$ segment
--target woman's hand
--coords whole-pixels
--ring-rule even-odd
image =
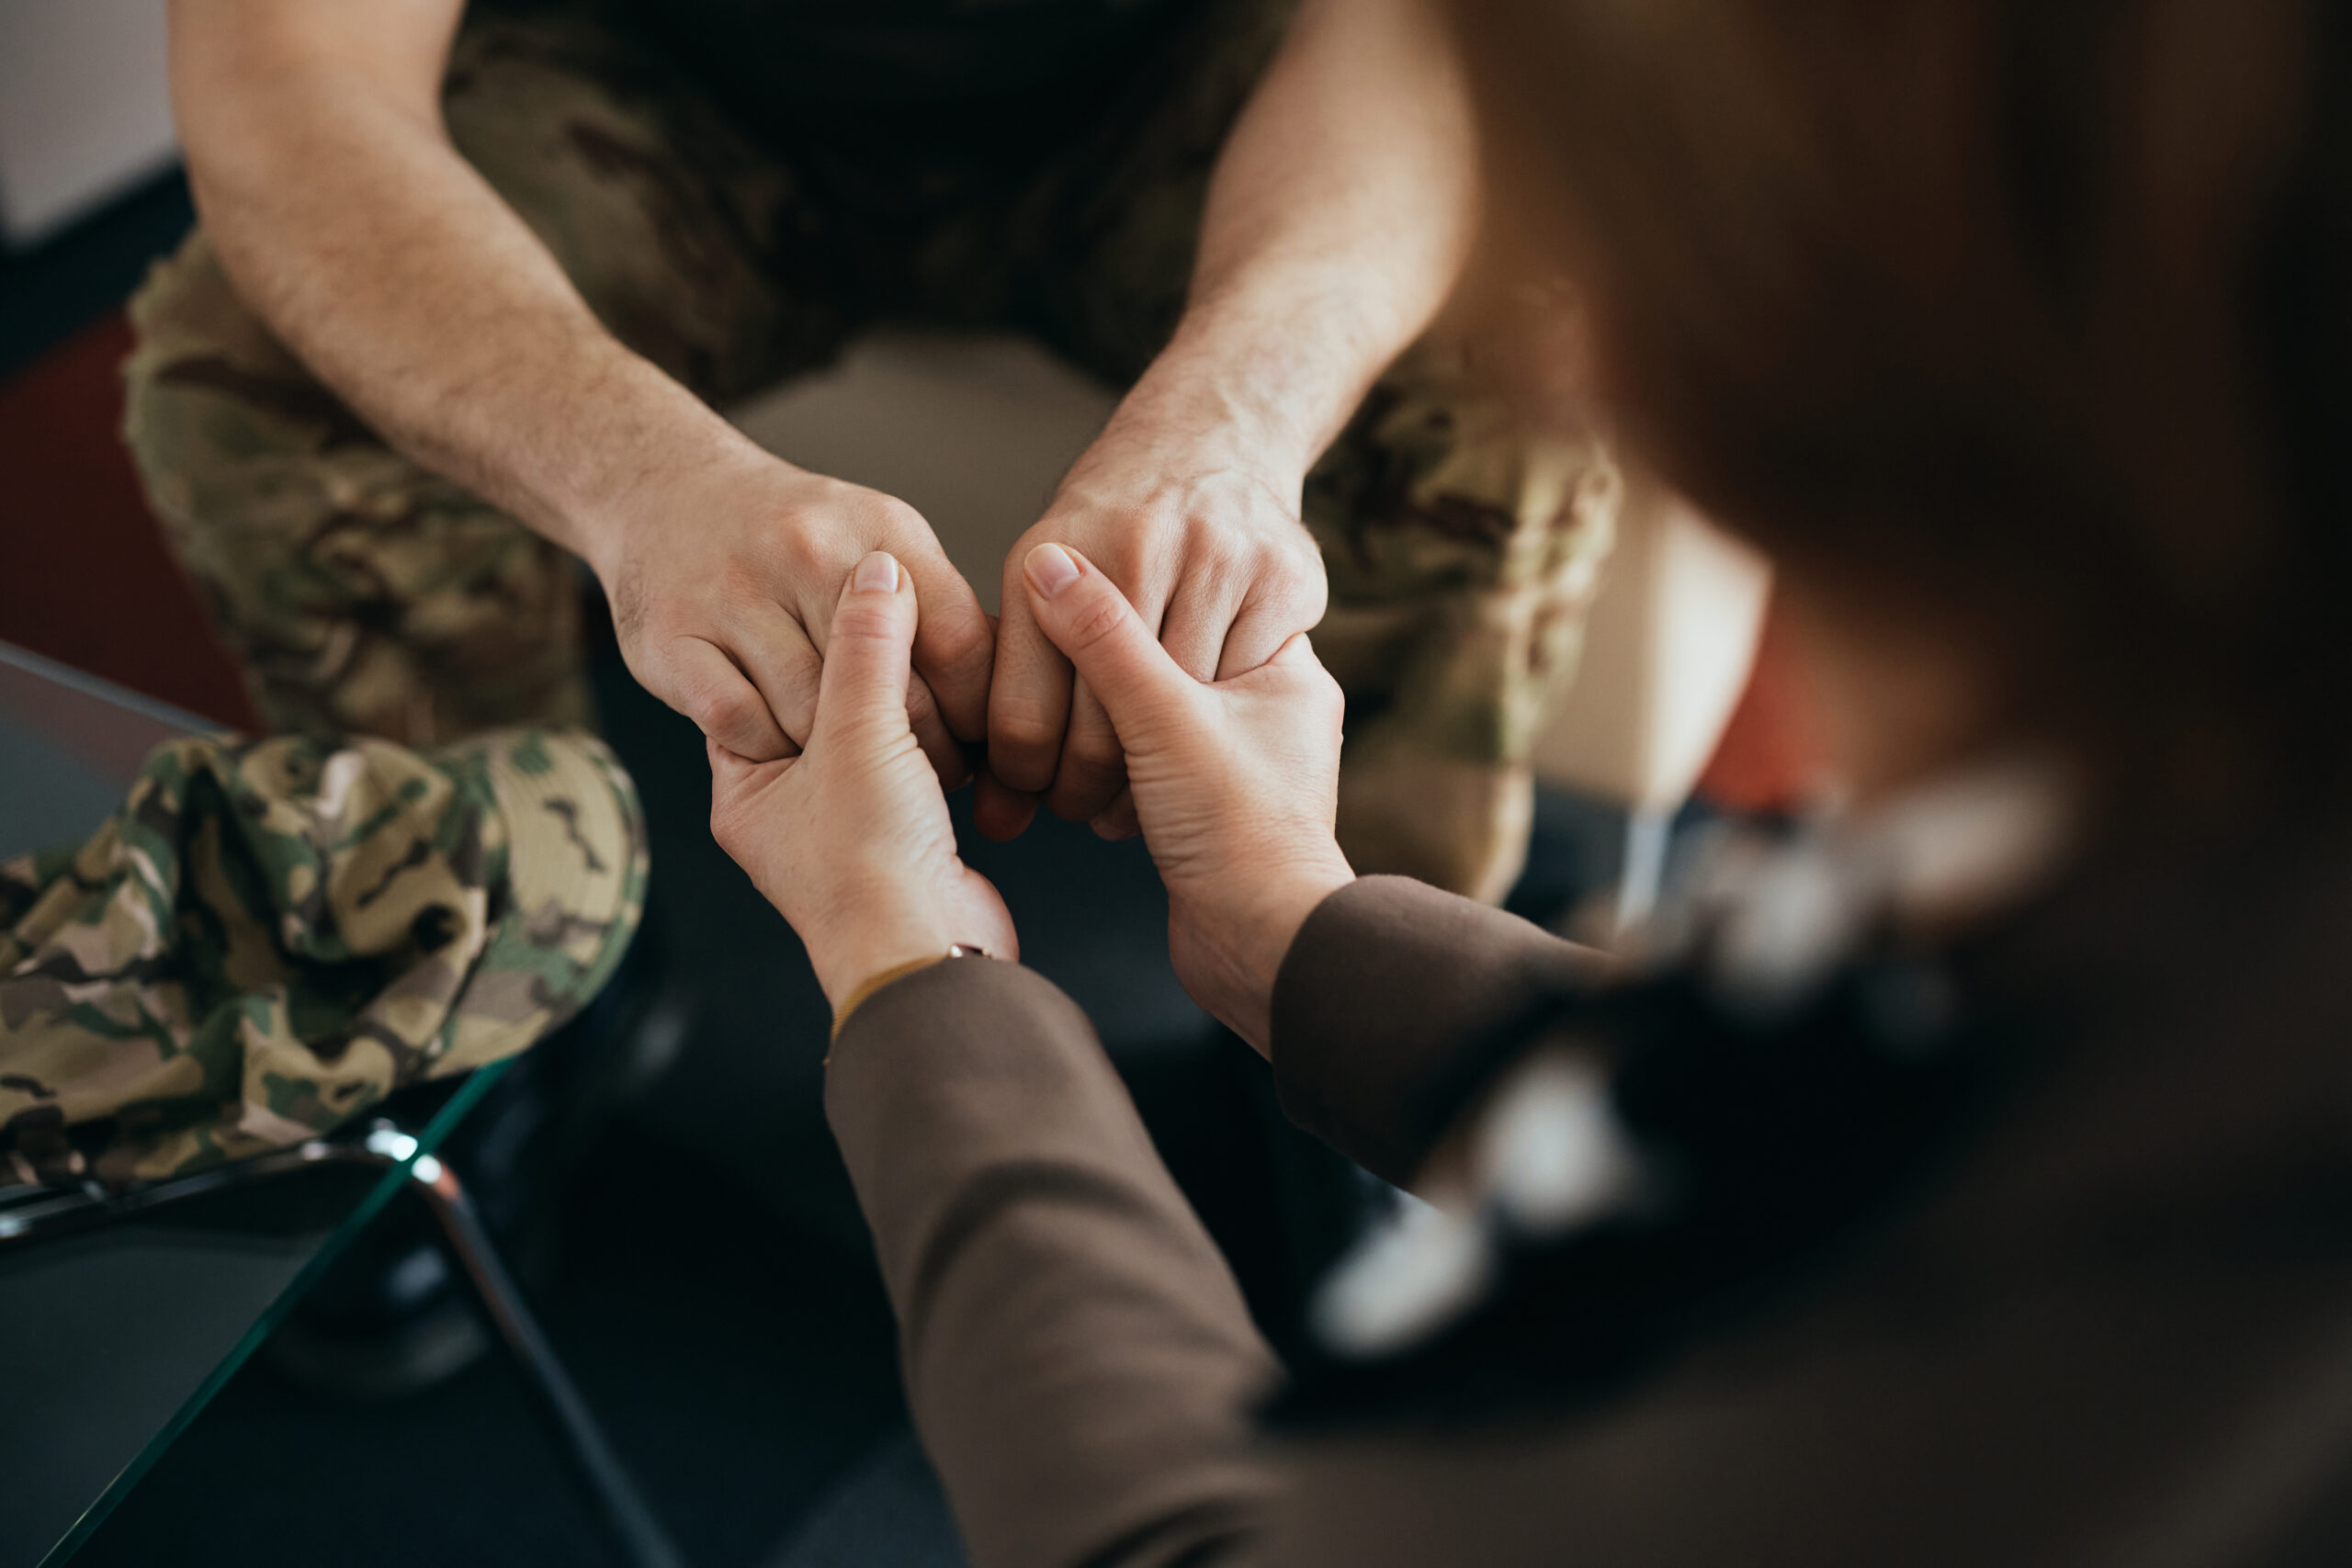
[[[1081,552],[1120,588],[1177,665],[1201,682],[1247,671],[1265,662],[1285,640],[1321,619],[1327,597],[1321,557],[1296,513],[1302,468],[1270,476],[1250,468],[1231,451],[1239,438],[1221,431],[1189,448],[1179,433],[1158,427],[1140,436],[1123,434],[1116,420],[1064,479],[1053,505],[1008,556],[988,739],[990,773],[1015,789],[1042,793],[1045,805],[1068,820],[1091,822],[1106,837],[1128,837],[1137,830],[1119,743],[1102,706],[1052,646],[1031,615],[1021,575],[1033,547],[1050,540]],[[979,814],[982,830],[1004,837],[1014,825],[989,809]]]
[[[754,764],[710,740],[713,835],[802,938],[829,1001],[839,1010],[865,982],[891,969],[944,955],[952,944],[978,945],[997,957],[1016,957],[1017,941],[1009,914],[992,885],[960,861],[939,778],[910,728],[907,705],[918,610],[913,584],[894,558],[878,550],[859,560],[833,611],[809,739],[801,755]]]
[[[1022,570],[1035,623],[1071,662],[1114,728],[1142,830],[1170,896],[1170,952],[1178,976],[1194,999],[1266,1054],[1272,984],[1293,938],[1318,902],[1354,878],[1333,836],[1343,701],[1337,684],[1317,660],[1305,634],[1293,635],[1265,664],[1214,684],[1202,683],[1181,668],[1145,626],[1117,585],[1074,550],[1046,543],[1029,551]]]

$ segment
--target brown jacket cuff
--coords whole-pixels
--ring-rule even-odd
[[[1272,1057],[1283,1106],[1291,1119],[1386,1180],[1404,1185],[1415,1174],[1476,1085],[1470,1075],[1498,1037],[1564,993],[1591,986],[1606,960],[1514,916],[1404,877],[1363,877],[1330,896],[1309,915],[1278,972],[1272,1005]]]

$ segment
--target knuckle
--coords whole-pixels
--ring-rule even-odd
[[[777,529],[769,547],[778,570],[790,581],[820,582],[848,569],[835,560],[835,551],[826,532],[800,526],[796,517]],[[763,589],[754,582],[752,592],[762,597],[767,596]]]
[[[952,667],[994,659],[995,637],[984,615],[971,615],[944,618],[936,618],[932,622],[933,642],[942,661]]]
[[[821,671],[813,663],[793,667],[781,677],[775,707],[763,698],[755,700],[754,710],[759,718],[772,718],[789,742],[796,734],[804,738],[813,720],[821,682]]]
[[[1286,580],[1321,574],[1321,553],[1295,528],[1277,535],[1260,535],[1253,540],[1250,553],[1253,570],[1261,576]]]
[[[1074,728],[1064,745],[1064,761],[1066,767],[1095,778],[1124,776],[1124,752],[1115,735],[1105,727],[1089,726]]]
[[[1032,758],[1040,753],[1050,755],[1057,750],[1060,739],[1058,725],[1035,709],[1024,705],[996,716],[990,727],[992,746],[1001,745],[1025,758]]]
[[[1001,565],[999,582],[1001,609],[1009,614],[1013,606],[1025,601],[1025,565],[1029,554],[1035,545],[1046,541],[1037,536],[1038,530],[1035,527],[1022,536],[1008,552]]]
[[[992,749],[989,760],[989,771],[999,782],[1008,789],[1024,795],[1035,795],[1044,793],[1053,782],[1052,759],[1025,758],[1015,754],[1001,753]]]
[[[915,536],[926,536],[931,533],[927,522],[918,511],[906,502],[882,492],[870,492],[865,508],[865,518],[873,538],[878,543],[885,544]]]
[[[1304,584],[1311,585],[1319,592],[1326,577],[1325,562],[1319,547],[1300,531],[1294,531],[1276,547],[1275,558],[1282,573]]]
[[[1127,497],[1094,482],[1078,479],[1066,481],[1057,492],[1035,532],[1046,538],[1063,538],[1087,532],[1106,520],[1136,516],[1140,509]]]
[[[1329,608],[1329,581],[1318,556],[1310,562],[1309,568],[1300,578],[1304,601],[1302,613],[1305,625],[1319,624]]]
[[[1255,562],[1265,555],[1267,542],[1262,530],[1250,527],[1212,527],[1203,530],[1198,550],[1203,559],[1228,569]]]
[[[1106,577],[1131,597],[1148,592],[1174,567],[1176,557],[1173,551],[1153,549],[1148,529],[1136,528],[1123,532],[1106,554],[1108,559],[1097,561]]]
[[[740,740],[747,729],[755,728],[762,710],[749,689],[738,682],[725,681],[715,673],[691,675],[675,694],[675,705],[707,734],[726,742],[730,736]]]
[[[1237,586],[1247,587],[1249,575],[1230,547],[1219,545],[1198,551],[1186,561],[1182,573],[1182,592],[1186,597],[1209,603],[1234,599]]]
[[[1250,607],[1280,628],[1283,635],[1307,629],[1319,621],[1325,609],[1327,588],[1319,570],[1310,576],[1286,572],[1261,580],[1253,588]]]
[[[1083,531],[1086,515],[1082,510],[1074,508],[1065,500],[1057,500],[1034,523],[1022,532],[1008,558],[1008,562],[1016,567],[1031,549],[1041,544],[1051,542],[1066,543]]]
[[[674,598],[665,593],[656,593],[641,588],[629,595],[624,606],[616,603],[616,624],[653,648],[664,648],[682,637],[693,635]]]
[[[760,716],[754,700],[741,693],[707,693],[696,695],[689,713],[705,732],[723,739],[730,736],[741,738],[758,727]]]

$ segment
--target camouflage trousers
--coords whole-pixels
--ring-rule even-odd
[[[588,18],[475,16],[458,36],[444,109],[453,142],[549,247],[600,320],[623,341],[715,405],[824,364],[862,326],[883,318],[1029,331],[1079,367],[1125,386],[1168,338],[1182,307],[1211,164],[1286,19],[1281,0],[1225,0],[1102,106],[1083,132],[1020,160],[968,155],[955,138],[744,129],[645,41]],[[270,726],[307,733],[367,732],[425,745],[494,725],[584,719],[579,599],[571,562],[503,513],[387,448],[243,308],[200,231],[136,299],[127,436],[175,553],[207,592]],[[1599,442],[1528,433],[1476,382],[1467,354],[1430,343],[1392,369],[1308,481],[1304,514],[1325,553],[1332,605],[1316,643],[1351,698],[1340,834],[1356,865],[1498,897],[1521,863],[1532,795],[1527,759],[1549,700],[1573,669],[1581,624],[1614,527],[1619,479]]]
[[[115,817],[83,845],[0,863],[0,1180],[129,1184],[300,1143],[363,1111],[397,1088],[480,1066],[523,1050],[592,998],[621,958],[639,921],[648,864],[635,790],[602,744],[585,737],[501,730],[425,755],[383,740],[185,739],[157,748]]]

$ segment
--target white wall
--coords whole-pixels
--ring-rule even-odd
[[[166,166],[175,155],[165,70],[164,0],[0,0],[0,234],[11,247],[32,243]]]
[[[992,612],[998,607],[1002,563],[1020,535],[1038,519],[1065,470],[1099,432],[1115,404],[1113,395],[1025,338],[889,331],[854,342],[836,367],[786,385],[732,412],[751,438],[794,463],[896,495],[924,513],[950,558]]]
[[[1589,623],[1582,663],[1534,752],[1539,776],[1647,811],[1670,813],[1688,795],[1714,750],[1750,672],[1769,592],[1770,571],[1762,558],[1653,483],[1635,477],[1630,482],[1616,549]]]

